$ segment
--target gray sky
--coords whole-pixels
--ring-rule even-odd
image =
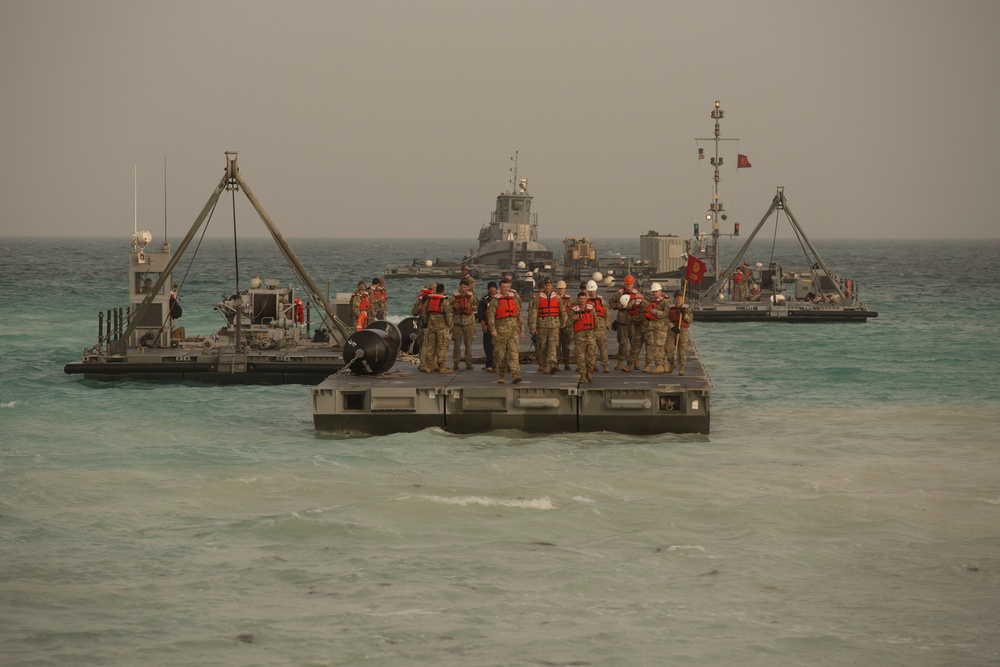
[[[731,218],[750,230],[765,212],[778,185],[785,186],[790,207],[812,238],[1000,238],[992,201],[1000,138],[996,114],[1000,108],[1000,2],[899,0],[651,2],[610,1],[250,2],[0,0],[0,206],[0,235],[130,236],[133,223],[133,163],[139,163],[139,225],[162,237],[165,157],[170,236],[186,232],[222,175],[225,150],[239,150],[241,172],[286,237],[452,237],[474,239],[507,182],[513,151],[519,151],[519,176],[528,178],[543,236],[632,237],[648,229],[687,236],[710,202],[711,174],[707,159],[699,163],[694,138],[712,136],[714,100],[723,102],[723,136],[739,137],[738,152],[748,155],[753,168],[735,171],[736,144],[725,144],[722,192]],[[243,233],[265,235],[261,223],[241,204],[236,211]],[[231,232],[232,211],[228,203],[215,214],[213,236]]]

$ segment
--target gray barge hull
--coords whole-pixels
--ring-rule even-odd
[[[422,373],[412,364],[398,362],[390,372],[380,376],[354,376],[345,374],[333,375],[312,389],[315,429],[324,433],[376,435],[419,431],[433,426],[454,433],[480,433],[503,428],[533,433],[553,433],[605,431],[633,434],[685,433],[710,433],[710,382],[696,354],[689,352],[685,375],[614,371],[593,373],[594,382],[579,384],[576,370],[562,370],[552,375],[538,373],[535,364],[521,364],[523,382],[499,384],[495,373],[481,370],[482,366],[449,374]]]

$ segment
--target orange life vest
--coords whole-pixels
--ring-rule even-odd
[[[471,302],[472,293],[465,293],[457,292],[453,294],[454,300],[453,312],[457,315],[469,315],[473,314]]]
[[[690,326],[688,322],[683,320],[683,314],[681,308],[675,306],[671,306],[668,313],[668,317],[670,321],[674,326],[678,326],[686,328]]]
[[[743,271],[738,269],[733,275],[733,281],[736,283],[742,283],[744,280]]]
[[[630,315],[637,318],[642,312],[643,304],[643,298],[642,294],[637,292],[631,295],[632,297],[627,309]]]
[[[593,304],[596,315],[602,318],[606,318],[607,314],[607,310],[605,304],[601,296],[596,296],[588,299],[588,303]]]
[[[373,286],[372,289],[373,296],[375,301],[380,302],[387,302],[387,293],[385,288],[380,285],[377,286]]]
[[[442,311],[442,307],[445,297],[443,294],[428,294],[428,314],[440,314]]]
[[[574,333],[595,329],[596,325],[596,320],[594,311],[592,305],[588,303],[588,307],[583,311],[578,304],[572,307],[572,311],[580,316],[573,322],[573,329]]]
[[[538,317],[558,317],[560,313],[560,309],[559,297],[557,293],[553,292],[548,295],[539,294]]]
[[[497,295],[497,307],[495,315],[496,319],[502,319],[510,317],[515,317],[519,315],[517,298],[511,294],[504,296]]]
[[[655,310],[657,310],[659,304],[665,297],[661,296],[650,301],[648,303],[645,308],[644,313],[646,320],[651,321],[655,321],[661,319],[653,314]]]

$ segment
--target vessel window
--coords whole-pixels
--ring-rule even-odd
[[[530,200],[525,200],[525,210],[526,212],[530,212],[530,208],[531,202]]]
[[[135,274],[135,294],[141,294],[143,295],[151,293],[153,287],[160,276],[160,272],[143,272]],[[164,286],[161,286],[160,294],[163,293]]]
[[[519,211],[523,210],[524,204],[524,200],[520,199],[513,199],[512,202],[512,210]]]
[[[509,201],[505,199],[501,199],[499,203],[499,210],[501,211],[505,211],[509,210]]]

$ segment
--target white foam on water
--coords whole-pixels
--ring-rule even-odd
[[[508,507],[521,509],[542,510],[552,510],[557,508],[549,497],[544,497],[532,499],[523,498],[509,499],[501,499],[477,496],[469,496],[449,497],[425,495],[404,495],[399,500],[407,500],[413,498],[439,503],[464,507],[474,505]]]

